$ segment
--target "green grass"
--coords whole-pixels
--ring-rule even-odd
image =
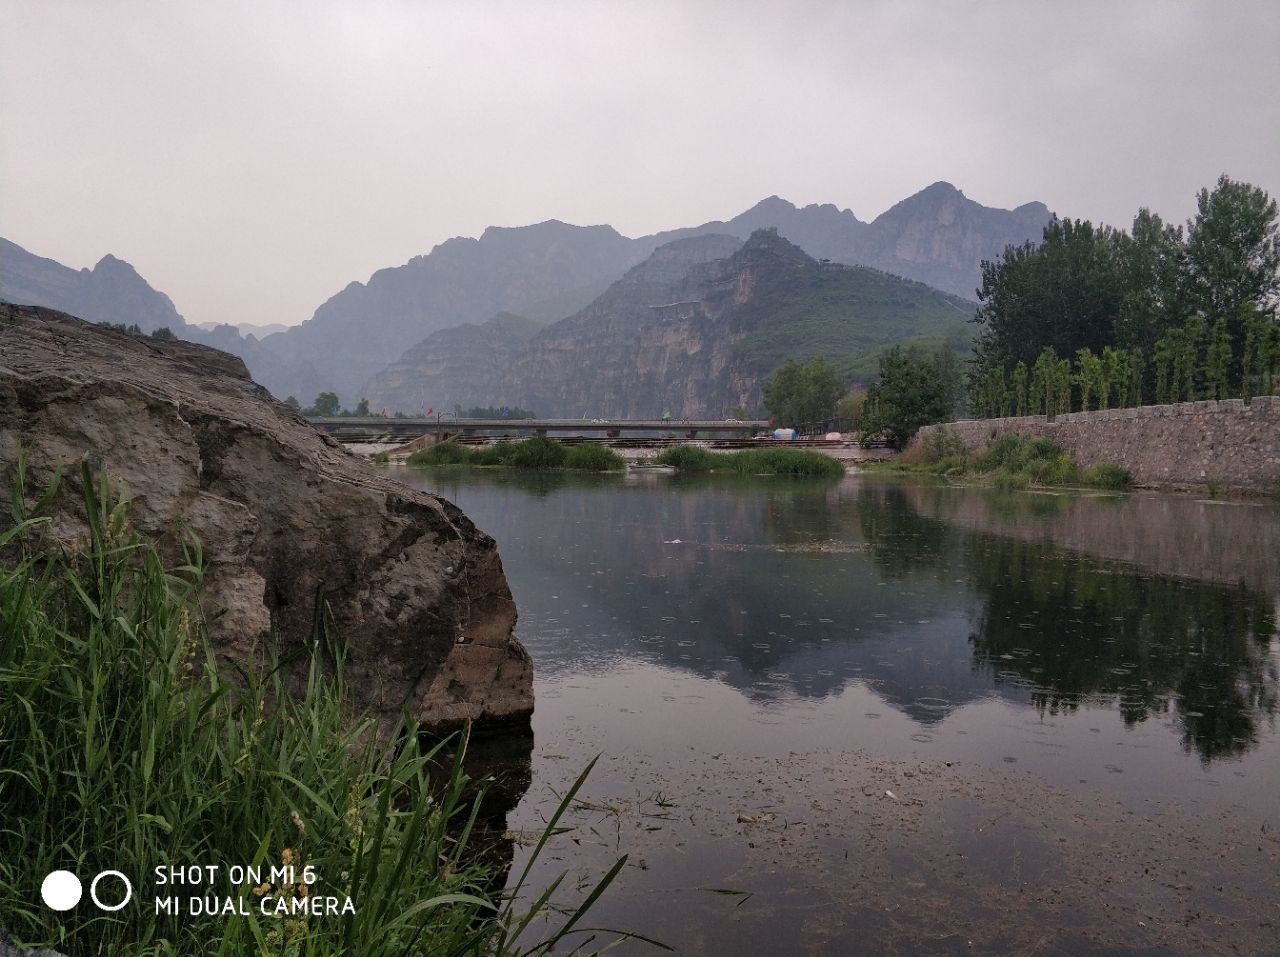
[[[542,436],[536,436],[519,442],[500,442],[493,445],[470,447],[451,441],[437,444],[409,456],[407,464],[417,466],[447,466],[460,465],[525,469],[563,469],[601,472],[625,469],[625,460],[614,451],[596,443],[585,443],[574,446],[567,446]]]
[[[570,447],[565,460],[564,467],[572,470],[602,472],[623,470],[626,466],[625,459],[616,452],[600,444],[588,443]]]
[[[701,446],[681,445],[665,449],[655,460],[657,464],[674,468],[679,471],[692,472],[709,472],[715,468],[719,460],[726,457],[722,454],[713,453]]]
[[[1131,484],[1131,476],[1129,472],[1114,462],[1104,462],[1092,468],[1086,470],[1081,474],[1081,479],[1084,484],[1093,487],[1115,490],[1124,490],[1129,488]]]
[[[287,686],[278,667],[245,665],[239,680],[229,681],[219,669],[205,635],[198,603],[203,564],[195,541],[177,567],[165,567],[155,549],[129,532],[127,504],[85,468],[81,473],[89,532],[71,549],[47,541],[49,493],[32,505],[19,462],[12,522],[0,532],[0,919],[22,945],[54,947],[71,957],[277,954],[292,957],[507,954],[548,953],[565,932],[575,933],[585,910],[558,910],[563,922],[542,943],[515,942],[535,917],[552,912],[550,888],[520,910],[531,861],[511,895],[494,896],[501,879],[473,848],[479,800],[462,769],[462,747],[440,776],[429,771],[441,745],[426,745],[411,719],[385,734],[343,706],[342,649],[320,632],[308,650],[312,662],[304,687]],[[307,895],[353,899],[354,915],[278,919],[260,916],[252,887],[221,884],[216,891],[249,901],[249,916],[196,917],[155,915],[153,869],[164,864],[279,865],[290,863],[316,872]],[[118,912],[105,914],[86,902],[62,914],[39,904],[39,880],[55,868],[87,876],[112,868],[131,877],[135,901]],[[584,779],[585,771],[549,823],[536,849],[541,853]],[[588,909],[626,861],[622,857],[584,898]],[[302,893],[297,881],[265,890],[278,898]]]
[[[972,476],[987,480],[1000,489],[1019,489],[1031,486],[1081,486],[1115,490],[1129,489],[1131,482],[1130,473],[1115,462],[1103,462],[1089,469],[1081,469],[1075,459],[1050,440],[1043,438],[1031,438],[1015,433],[1005,433],[997,437],[982,455],[972,459],[965,456],[962,449],[948,438],[944,430],[939,430],[922,443],[917,459],[903,463],[898,467],[948,477]],[[893,463],[881,467],[894,468]]]
[[[1105,462],[1086,470],[1081,470],[1074,458],[1047,438],[1029,438],[1013,433],[1005,433],[997,438],[983,455],[974,462],[974,470],[992,476],[998,486],[1007,487],[1080,485],[1115,490],[1128,489],[1131,479],[1128,471],[1115,463]]]
[[[472,464],[476,451],[458,443],[449,441],[434,444],[425,449],[415,452],[408,456],[407,463],[411,465],[428,465],[432,466],[449,465]]]
[[[719,454],[697,446],[679,446],[666,450],[656,458],[657,464],[668,466],[684,472],[731,472],[743,475],[776,475],[841,476],[846,473],[842,463],[821,453],[809,450],[778,448],[750,449]]]

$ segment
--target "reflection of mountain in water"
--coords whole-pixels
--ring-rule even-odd
[[[960,704],[991,693],[991,676],[973,671],[966,592],[943,567],[909,582],[882,582],[858,530],[858,488],[824,481],[738,481],[730,477],[595,482],[585,478],[436,471],[431,487],[458,502],[481,527],[496,535],[520,613],[519,634],[536,659],[539,674],[608,670],[619,658],[640,658],[725,683],[764,705],[779,699],[823,697],[841,692],[851,681],[862,681],[921,723],[935,723]]]
[[[923,726],[938,722],[963,703],[993,695],[1047,709],[1071,709],[1084,699],[1113,702],[1130,723],[1168,712],[1177,716],[1188,744],[1206,759],[1247,749],[1257,737],[1258,722],[1276,711],[1275,617],[1258,591],[1139,574],[1062,551],[1047,538],[1031,542],[966,530],[920,512],[920,490],[894,483],[695,480],[571,479],[457,472],[422,483],[456,500],[481,527],[496,535],[521,614],[520,631],[543,677],[610,670],[620,659],[637,658],[721,681],[767,707],[775,702],[832,695],[858,680]],[[1036,513],[1048,529],[1063,504],[1038,502]],[[1112,520],[1106,505],[1095,504],[1099,523]]]

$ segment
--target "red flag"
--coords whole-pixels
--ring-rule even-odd
[[[426,412],[426,415],[430,416],[433,412],[433,408],[429,408]]]
[[[385,417],[387,413],[385,407],[383,407],[380,414],[383,417]]]
[[[776,424],[775,423],[775,417],[771,415],[768,421],[770,425]]]

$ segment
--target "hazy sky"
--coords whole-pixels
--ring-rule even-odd
[[[1039,199],[1060,213],[1125,225],[1142,204],[1180,222],[1194,211],[1194,193],[1225,171],[1280,196],[1280,2],[1203,2],[711,2],[453,3],[410,0],[303,2],[0,0],[0,236],[77,268],[114,252],[172,298],[189,321],[299,322],[346,283],[421,253],[452,236],[555,218],[581,224],[610,223],[629,236],[732,216],[772,193],[800,204],[833,202],[867,220],[937,179],[950,180],[978,202],[1006,208]]]

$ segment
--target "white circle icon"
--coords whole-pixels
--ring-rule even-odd
[[[83,894],[82,884],[75,874],[66,870],[57,870],[48,874],[42,882],[41,895],[46,905],[51,909],[57,911],[67,911],[76,906]]]
[[[90,896],[96,906],[101,910],[111,912],[118,911],[128,904],[132,896],[133,890],[131,883],[125,875],[116,870],[106,870],[99,873],[92,882],[90,888]],[[107,876],[115,876],[124,884],[125,890],[124,897],[116,904],[105,904],[98,898],[97,891],[100,881]]]

